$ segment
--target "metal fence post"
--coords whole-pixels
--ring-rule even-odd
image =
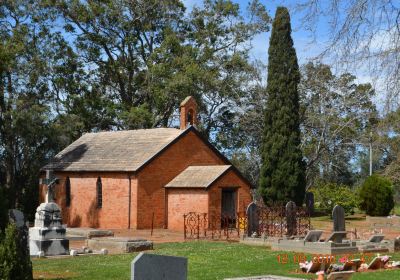
[[[198,213],[197,218],[198,218],[197,221],[197,239],[201,239],[199,238],[200,228],[200,216]]]
[[[186,229],[187,231],[186,226],[186,214],[183,215],[184,219],[184,238],[185,240],[187,236],[186,235]]]

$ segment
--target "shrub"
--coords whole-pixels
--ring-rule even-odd
[[[344,185],[340,185],[335,183],[321,183],[310,189],[314,194],[316,207],[327,212],[331,214],[333,209],[335,205],[339,205],[343,207],[346,214],[354,214],[354,208],[357,207],[357,197],[355,192],[351,190],[348,186]]]
[[[0,279],[9,280],[29,280],[33,279],[32,270],[32,265],[30,259],[29,253],[26,247],[24,249],[21,245],[20,239],[21,237],[14,223],[9,223],[5,231],[4,239],[0,242]]]
[[[4,188],[1,185],[0,188],[0,240],[2,235],[3,234],[8,222],[8,210],[5,192]]]
[[[378,175],[374,174],[366,179],[361,187],[359,192],[360,202],[360,209],[364,210],[368,215],[375,216],[387,216],[394,207],[394,203],[393,190],[392,183],[387,179]]]

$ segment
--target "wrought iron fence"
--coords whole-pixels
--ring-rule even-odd
[[[302,208],[297,208],[296,217],[297,235],[305,235],[311,228],[311,224],[310,213],[309,209],[305,207],[300,207]]]
[[[190,212],[184,215],[184,238],[187,239],[238,239],[244,231],[246,227],[246,221],[245,213],[238,213],[235,215],[213,214],[209,215],[205,213]]]
[[[258,230],[256,232],[256,236],[275,237],[280,237],[289,235],[288,227],[291,226],[295,229],[295,235],[305,235],[307,231],[309,231],[311,226],[310,219],[309,211],[304,207],[297,207],[293,217],[288,218],[285,206],[277,206],[263,207],[257,207],[258,226]],[[290,226],[289,223],[293,223]]]
[[[305,235],[310,228],[310,218],[308,209],[302,207],[296,208],[295,217],[287,218],[286,214],[286,210],[284,206],[279,206],[265,207],[257,206],[257,228],[255,232],[248,232],[249,219],[245,213],[238,213],[235,215],[213,214],[209,215],[205,213],[190,212],[184,215],[184,239],[238,239],[244,235],[254,235],[268,237],[280,237],[288,235],[288,221],[295,230],[295,235]]]

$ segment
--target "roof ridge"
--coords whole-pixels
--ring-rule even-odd
[[[92,134],[109,133],[116,133],[131,132],[136,131],[138,132],[143,131],[160,130],[175,130],[180,131],[180,129],[176,128],[164,127],[160,127],[158,128],[153,128],[139,129],[135,129],[117,130],[99,131],[90,132],[86,132],[81,136],[88,134]]]

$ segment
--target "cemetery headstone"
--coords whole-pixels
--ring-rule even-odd
[[[386,257],[386,258],[379,256],[378,256],[374,258],[368,266],[368,269],[379,269],[384,268],[384,267],[390,259],[390,257]]]
[[[375,243],[379,243],[384,239],[385,235],[375,234],[377,235],[372,235],[368,241],[369,242]]]
[[[311,192],[306,192],[305,197],[305,201],[308,213],[310,214],[308,215],[312,215],[314,212],[314,194]]]
[[[310,230],[304,238],[304,241],[309,242],[317,242],[319,241],[321,236],[323,232],[324,231],[318,230]]]
[[[342,243],[343,239],[345,239],[347,235],[347,232],[343,231],[334,231],[328,236],[326,240],[327,242],[331,241],[335,243]]]
[[[182,257],[170,256],[157,255],[153,254],[149,254],[139,253],[131,263],[131,280],[187,280],[187,258]]]
[[[249,204],[246,211],[247,221],[247,236],[252,236],[254,232],[255,233],[257,234],[259,230],[259,219],[258,215],[257,206],[255,202],[253,202]]]
[[[336,205],[333,209],[332,213],[333,221],[333,231],[345,231],[345,213],[344,208],[338,205]]]
[[[287,236],[292,236],[297,234],[296,212],[296,205],[293,201],[289,201],[286,205],[286,212],[287,230]]]
[[[8,213],[9,219],[9,221],[15,224],[18,231],[17,233],[18,235],[18,239],[22,248],[26,248],[26,255],[28,255],[29,249],[28,245],[29,235],[29,229],[26,223],[24,216],[24,214],[20,211],[16,209],[10,209]]]
[[[44,181],[47,185],[46,202],[39,205],[36,210],[34,227],[29,229],[29,236],[30,234],[29,242],[30,254],[31,256],[52,255],[64,255],[69,253],[69,240],[65,238],[66,232],[66,226],[62,224],[61,211],[59,207],[54,201],[54,188],[58,181],[58,179],[53,177],[52,172],[46,172],[46,179]]]

